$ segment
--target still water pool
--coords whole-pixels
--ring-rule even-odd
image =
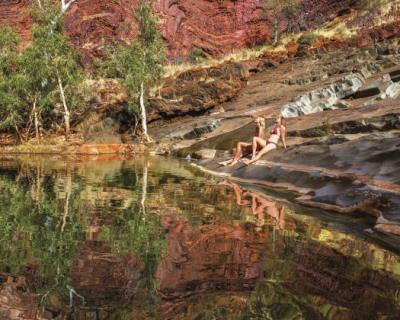
[[[0,319],[77,319],[81,320],[112,319],[291,319],[400,319],[400,255],[363,237],[361,231],[368,226],[368,222],[356,217],[341,218],[336,215],[310,210],[294,204],[289,199],[267,190],[260,190],[205,175],[186,162],[157,157],[128,159],[110,157],[62,159],[47,157],[0,158]]]

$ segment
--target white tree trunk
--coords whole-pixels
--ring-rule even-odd
[[[141,115],[142,127],[145,138],[147,142],[151,142],[152,141],[149,135],[148,134],[147,121],[147,117],[144,100],[144,85],[142,81],[141,85],[140,96],[140,107]]]
[[[279,38],[279,22],[277,18],[275,18],[274,21],[274,39],[273,43],[274,47],[278,42]]]
[[[68,140],[70,133],[70,114],[66,101],[65,94],[63,86],[62,81],[59,75],[57,77],[59,86],[60,94],[61,96],[64,109],[65,130],[66,139]]]
[[[36,104],[36,98],[33,103],[33,110],[34,119],[35,131],[35,135],[37,143],[38,144],[40,144],[40,140],[39,123],[38,114]]]
[[[145,205],[147,197],[148,176],[148,162],[146,159],[145,162],[143,169],[142,189],[141,204],[141,205],[144,217],[144,220],[146,217],[146,209]]]
[[[65,194],[64,213],[62,218],[61,233],[65,232],[64,231],[67,223],[67,218],[69,214],[69,207],[70,199],[72,191],[72,176],[70,168],[68,164],[67,163],[66,172],[65,190]]]
[[[69,8],[76,0],[69,0],[67,3],[65,0],[61,0],[61,9],[62,13],[65,13]]]

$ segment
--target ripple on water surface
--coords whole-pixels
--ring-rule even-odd
[[[361,237],[357,230],[369,226],[355,218],[340,219],[328,213],[310,211],[270,192],[242,186],[205,175],[187,163],[159,157],[128,159],[114,157],[63,159],[45,157],[9,159],[0,159],[0,319],[59,319],[347,319],[397,319],[400,312],[400,256]]]

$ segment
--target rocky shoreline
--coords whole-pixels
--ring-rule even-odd
[[[214,67],[194,69],[165,80],[157,96],[151,100],[152,111],[149,115],[151,134],[157,143],[146,147],[123,137],[117,124],[115,115],[123,101],[120,90],[115,86],[104,95],[103,107],[97,107],[98,113],[80,123],[76,128],[80,143],[72,144],[4,146],[0,148],[0,154],[70,154],[85,155],[115,154],[172,153],[181,157],[200,158],[199,166],[208,172],[242,181],[290,191],[296,196],[296,203],[349,215],[365,215],[371,217],[371,228],[366,231],[392,245],[400,243],[400,45],[396,36],[396,30],[382,35],[383,39],[390,38],[372,46],[368,43],[359,49],[346,43],[330,42],[306,49],[288,44],[286,52],[268,53],[256,60],[229,62]],[[263,116],[270,125],[277,113],[283,113],[287,118],[289,150],[283,152],[279,150],[272,152],[256,165],[244,168],[241,163],[231,169],[217,166],[218,159],[226,159],[237,142],[250,140],[254,131],[252,115]]]
[[[139,144],[87,144],[77,145],[67,144],[57,145],[43,144],[39,145],[33,144],[24,144],[20,145],[0,147],[0,155],[103,155],[144,154],[148,151],[145,145]]]
[[[366,235],[376,238],[395,248],[400,242],[400,88],[399,83],[400,65],[397,42],[393,42],[385,49],[361,50],[344,53],[327,52],[313,58],[307,57],[292,59],[289,63],[283,62],[270,69],[257,72],[249,76],[247,87],[230,104],[223,104],[225,112],[203,116],[199,125],[190,128],[190,122],[182,124],[171,132],[173,138],[169,137],[176,154],[199,159],[198,166],[209,173],[242,182],[290,192],[300,204],[350,216],[365,216],[371,227],[365,230]],[[218,162],[231,156],[230,152],[238,141],[249,141],[255,129],[250,116],[257,115],[265,117],[270,125],[278,112],[283,112],[287,118],[288,138],[288,150],[279,149],[270,153],[257,163],[248,167],[241,163],[229,168],[218,166]]]

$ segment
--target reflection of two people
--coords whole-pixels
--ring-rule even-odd
[[[257,218],[257,227],[260,229],[265,223],[265,212],[275,223],[275,228],[278,229],[283,230],[285,226],[285,221],[284,212],[285,208],[282,206],[278,208],[277,203],[269,200],[264,196],[258,193],[241,189],[239,185],[230,181],[225,181],[221,184],[232,187],[236,197],[236,203],[240,206],[250,206],[252,210],[253,215]]]

